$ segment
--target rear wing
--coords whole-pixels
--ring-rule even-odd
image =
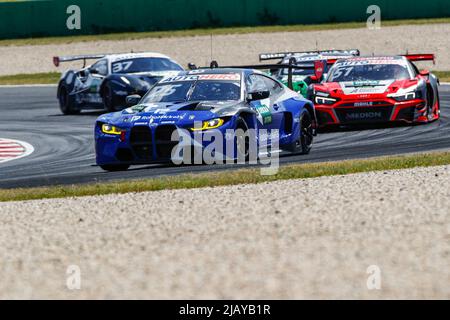
[[[68,62],[72,61],[83,60],[84,62],[84,66],[86,66],[86,61],[89,60],[100,59],[106,56],[106,54],[97,54],[93,55],[86,55],[66,56],[57,56],[53,57],[53,62],[56,67],[59,67],[61,62]]]
[[[436,58],[435,54],[407,54],[402,56],[406,57],[410,62],[420,61],[433,61],[433,64],[435,64],[435,60]]]
[[[268,64],[250,65],[228,66],[220,66],[216,61],[212,61],[209,67],[197,67],[193,64],[189,64],[189,68],[192,70],[199,69],[213,69],[217,68],[230,69],[246,69],[265,70],[269,70],[288,69],[288,84],[287,86],[291,89],[293,89],[293,80],[292,82],[293,74],[293,70],[303,70],[307,69],[314,70],[316,78],[321,78],[325,70],[326,60],[322,61],[315,61],[313,65],[296,65],[294,59],[290,59],[289,64]]]
[[[360,56],[360,51],[357,49],[349,49],[347,50],[321,50],[311,51],[295,52],[291,52],[269,53],[263,53],[259,55],[259,61],[276,60],[282,59],[288,56],[306,54],[319,54],[317,55],[324,54],[339,54],[353,56]]]

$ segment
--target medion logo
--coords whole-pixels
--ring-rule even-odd
[[[371,119],[377,118],[381,118],[382,117],[382,113],[380,112],[367,112],[365,113],[348,113],[346,116],[347,119],[352,120]]]

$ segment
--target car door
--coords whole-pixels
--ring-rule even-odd
[[[108,68],[108,62],[105,58],[97,62],[89,68],[89,73],[88,78],[85,84],[87,91],[89,95],[89,102],[94,103],[103,103],[100,94],[100,88],[102,83],[104,79],[109,73]]]
[[[270,95],[267,99],[259,100],[250,102],[250,106],[256,111],[260,128],[269,129],[280,129],[282,121],[283,115],[281,111],[282,107],[279,103],[278,99],[282,93],[283,89],[279,83],[268,77],[260,74],[251,74],[247,79],[247,92],[264,91],[269,91]]]

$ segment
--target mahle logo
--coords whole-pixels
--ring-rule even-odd
[[[354,106],[357,107],[366,107],[373,106],[374,103],[372,102],[358,102],[354,103]]]

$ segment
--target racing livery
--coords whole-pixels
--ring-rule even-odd
[[[323,63],[322,67],[323,69],[322,73],[325,77],[329,68],[339,59],[354,57],[360,55],[360,51],[356,49],[352,49],[348,50],[327,50],[317,51],[295,52],[273,53],[264,53],[259,55],[259,61],[275,60],[279,60],[278,64],[292,64],[299,67],[304,67],[301,69],[294,69],[292,73],[292,85],[294,90],[307,97],[308,92],[308,87],[313,83],[319,83],[323,78],[317,78],[314,70],[317,69],[317,62]],[[288,68],[270,70],[271,75],[285,84],[288,85],[289,72]]]
[[[321,84],[314,84],[311,89],[310,97],[315,103],[320,128],[335,125],[346,125],[362,123],[379,123],[389,122],[422,123],[430,122],[440,118],[440,105],[438,87],[439,81],[436,76],[426,70],[420,71],[413,61],[434,61],[434,54],[417,54],[415,55],[366,57],[358,57],[340,60],[336,62],[329,72],[326,79]]]
[[[156,53],[125,53],[127,54],[70,56],[64,57],[54,57],[54,65],[59,66],[61,62],[84,60],[84,67],[80,70],[68,70],[62,76],[58,85],[57,96],[61,111],[65,114],[78,114],[82,109],[93,108],[104,108],[111,112],[126,108],[126,96],[134,94],[143,95],[157,82],[164,76],[174,75],[184,70],[180,65],[166,56]],[[92,65],[87,67],[85,62],[90,59],[100,59]]]
[[[256,70],[242,69],[199,69],[180,73],[178,76],[164,78],[149,90],[143,98],[137,95],[128,97],[129,104],[133,106],[122,111],[103,115],[96,120],[95,130],[96,162],[106,171],[126,170],[131,165],[174,161],[172,151],[179,142],[171,140],[174,132],[187,132],[190,138],[197,134],[220,133],[226,149],[230,131],[235,132],[239,129],[246,132],[252,129],[257,133],[255,138],[259,147],[265,146],[272,147],[273,143],[268,134],[260,134],[258,130],[277,131],[279,135],[277,142],[278,149],[305,154],[310,152],[315,132],[316,120],[313,104],[305,99],[276,80]],[[249,149],[249,141],[244,139],[231,142],[236,145],[234,149],[248,157]],[[193,143],[194,150],[202,150],[209,144],[203,141],[200,145]],[[234,152],[231,156],[236,159],[238,154]],[[222,155],[230,156],[227,151]]]

